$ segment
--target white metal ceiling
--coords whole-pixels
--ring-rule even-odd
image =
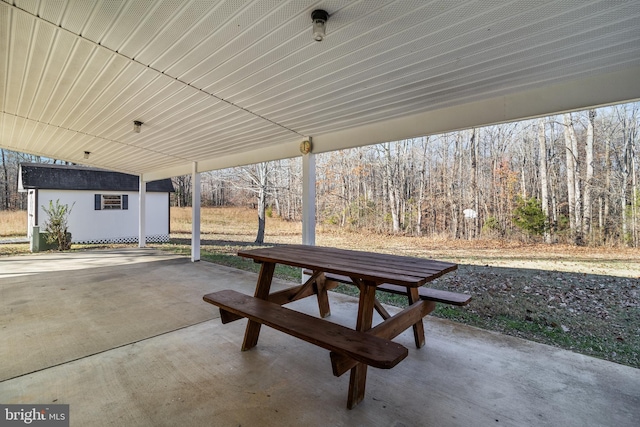
[[[81,163],[85,151],[92,152],[88,164],[157,178],[189,172],[195,160],[201,170],[296,155],[298,142],[312,135],[316,152],[413,136],[462,127],[640,98],[640,0],[512,0],[459,1],[455,0],[359,0],[128,0],[1,0],[0,5],[0,147]],[[320,7],[330,13],[326,40],[318,44],[311,38],[311,11]],[[142,133],[133,133],[133,120],[143,121]]]

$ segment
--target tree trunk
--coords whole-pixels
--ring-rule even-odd
[[[394,233],[400,233],[399,207],[399,203],[397,191],[397,187],[395,184],[394,176],[395,172],[392,167],[391,149],[390,144],[384,144],[385,154],[385,171],[388,196],[392,219],[392,229]]]
[[[598,216],[599,238],[599,244],[602,244],[603,240],[604,220],[604,198],[601,194],[598,199]]]
[[[255,183],[257,187],[258,217],[258,228],[255,243],[260,244],[264,244],[265,225],[265,221],[266,199],[268,187],[268,162],[264,162],[256,165]]]
[[[521,195],[523,200],[527,200],[528,198],[527,190],[526,185],[526,178],[527,158],[524,146],[523,148],[522,157],[522,159],[520,173],[520,179]]]
[[[638,120],[637,109],[635,106],[632,110],[632,117],[629,132],[630,158],[631,190],[631,229],[632,237],[631,242],[634,247],[638,247],[639,243],[638,220],[638,209],[640,206],[640,193],[638,192],[637,165],[637,157],[636,144],[638,140]]]
[[[627,208],[627,189],[629,182],[629,177],[631,172],[632,160],[632,135],[628,128],[628,122],[626,116],[623,120],[623,141],[624,146],[622,152],[623,153],[622,158],[621,170],[622,174],[622,183],[620,191],[620,199],[622,230],[622,240],[625,244],[629,244],[630,240],[628,222],[629,222]]]
[[[472,129],[470,142],[471,164],[471,189],[473,201],[473,207],[475,214],[472,219],[473,223],[473,227],[470,233],[470,237],[474,238],[478,237],[479,204],[478,185],[478,170],[477,166],[479,150],[478,149],[478,132],[476,128]]]
[[[265,224],[266,192],[263,188],[259,188],[257,196],[258,202],[258,228],[255,243],[260,244],[264,243]]]
[[[5,155],[5,150],[0,148],[0,152],[2,156],[2,162],[4,177],[4,188],[3,201],[4,209],[8,210],[10,208],[9,191],[9,178]]]
[[[580,168],[579,155],[579,151],[575,129],[573,122],[572,120],[569,128],[569,132],[571,140],[572,152],[574,156],[575,180],[575,211],[574,209],[576,225],[576,244],[583,244],[583,226],[582,205],[581,182]],[[570,118],[571,114],[569,114]]]
[[[575,244],[578,240],[578,236],[576,218],[576,154],[573,150],[573,144],[572,142],[575,137],[570,113],[565,113],[563,116],[564,128],[564,134],[566,154],[567,184],[568,201],[571,241]]]
[[[638,192],[638,183],[636,177],[636,158],[633,154],[631,163],[632,179],[632,186],[631,190],[632,198],[631,208],[632,234],[633,237],[632,242],[634,247],[639,247],[638,219],[638,206],[640,203],[640,195]]]
[[[459,188],[458,163],[458,157],[459,134],[458,134],[454,143],[454,150],[452,162],[454,166],[450,168],[451,172],[448,184],[448,199],[451,204],[451,235],[453,239],[457,239],[459,236],[459,222],[458,213],[459,209],[458,204],[460,200],[457,193],[457,189]]]
[[[429,142],[429,136],[422,138],[422,148],[421,152],[422,158],[422,167],[420,171],[418,187],[418,197],[416,217],[416,236],[422,236],[423,212],[424,196],[426,184],[427,154],[427,149]]]
[[[595,110],[589,110],[589,116],[586,139],[585,145],[586,153],[585,162],[586,160],[586,171],[584,191],[584,205],[583,209],[584,215],[583,232],[591,242],[592,203],[592,188],[594,171],[593,164],[594,129]]]
[[[610,200],[611,178],[611,140],[608,135],[605,139],[605,185],[603,197],[604,199],[602,233],[603,231],[603,241],[606,243],[609,239],[611,233],[610,226],[610,219],[609,215],[610,211]]]
[[[541,117],[538,121],[538,139],[539,147],[540,169],[541,201],[542,210],[545,217],[545,222],[544,239],[545,243],[549,244],[552,242],[550,230],[549,217],[549,206],[548,183],[547,160],[546,133],[545,135],[545,119]]]

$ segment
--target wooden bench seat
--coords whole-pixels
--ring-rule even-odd
[[[432,301],[442,303],[459,306],[464,306],[470,303],[472,298],[470,295],[423,287],[417,287],[419,295],[422,300]],[[390,284],[382,284],[377,287],[376,290],[395,294],[408,296],[406,287]],[[351,285],[354,285],[351,279],[347,276],[329,273],[325,273],[325,277],[327,281],[333,281]],[[309,270],[305,270],[305,274],[311,275],[313,273]]]
[[[404,346],[368,333],[359,332],[337,324],[283,307],[277,304],[230,290],[224,290],[208,294],[203,297],[204,301],[220,307],[222,323],[227,323],[228,313],[232,314],[228,321],[232,321],[238,316],[245,317],[253,321],[273,328],[336,353],[349,357],[357,361],[376,368],[389,369],[408,356],[408,350]]]

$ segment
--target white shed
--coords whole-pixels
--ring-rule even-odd
[[[28,235],[31,239],[33,227],[38,226],[42,229],[48,218],[42,207],[48,207],[50,201],[73,206],[68,222],[73,243],[138,243],[139,203],[139,178],[133,175],[80,166],[22,163],[20,167],[18,188],[22,192],[28,192]],[[170,224],[170,194],[174,189],[170,178],[146,183],[146,207],[145,211],[146,225],[146,242],[169,242]]]

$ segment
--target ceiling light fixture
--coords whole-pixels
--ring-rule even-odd
[[[86,151],[84,151],[84,159],[89,159],[89,157],[91,153],[92,152]]]
[[[310,153],[312,149],[312,145],[310,139],[309,140],[305,140],[301,142],[299,147],[302,154],[306,154],[305,155]]]
[[[322,10],[314,10],[311,15],[312,20],[313,36],[314,40],[320,42],[325,38],[326,34],[326,22],[328,19],[329,15],[326,11]]]
[[[141,127],[143,124],[143,122],[139,121],[135,120],[137,121],[132,122],[134,123],[134,132],[136,133],[140,133],[141,129]]]

